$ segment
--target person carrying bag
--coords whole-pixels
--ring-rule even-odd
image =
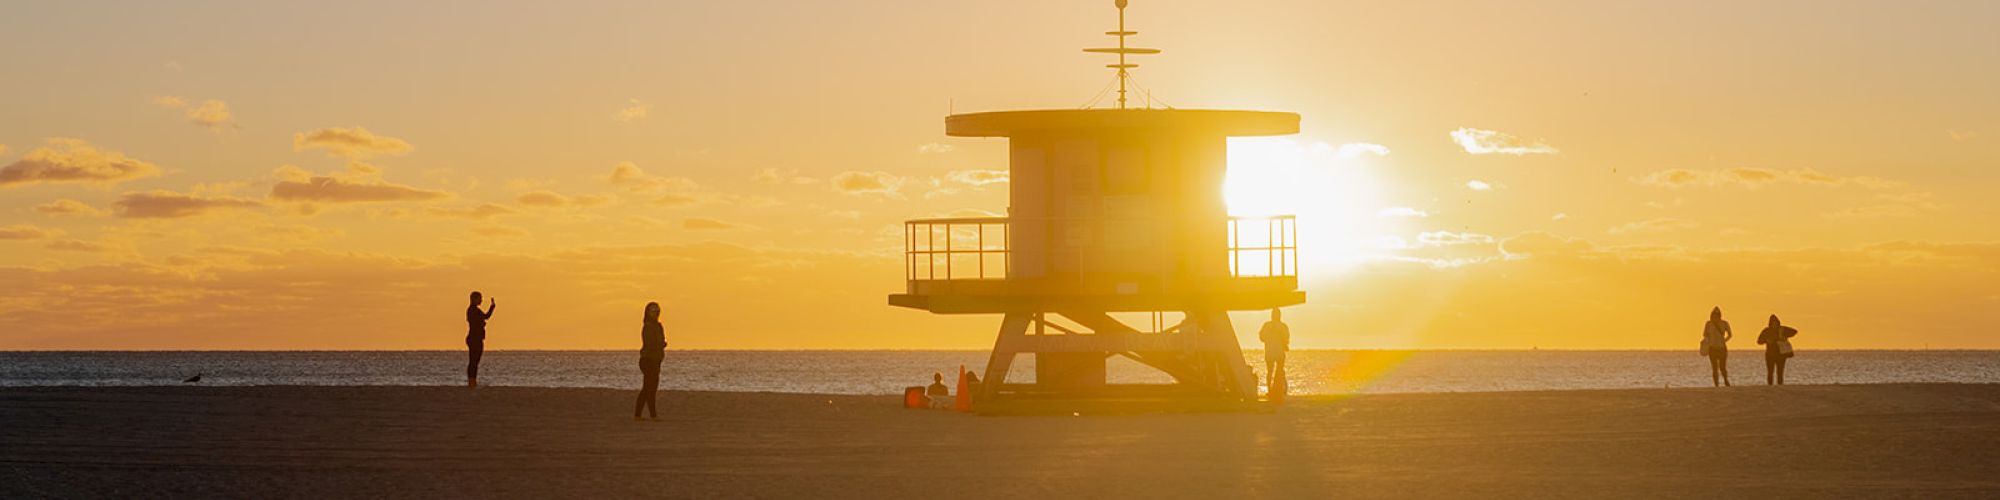
[[[1757,342],[1766,346],[1767,385],[1784,385],[1784,373],[1787,360],[1795,356],[1795,351],[1789,339],[1797,335],[1799,330],[1781,324],[1778,316],[1772,315],[1766,328],[1760,333]]]

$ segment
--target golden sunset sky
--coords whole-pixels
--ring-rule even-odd
[[[478,289],[500,301],[487,345],[494,349],[634,349],[644,302],[661,301],[672,346],[696,349],[990,348],[997,316],[944,317],[886,306],[885,295],[903,290],[901,220],[1006,211],[1005,140],[945,138],[942,118],[954,112],[1081,107],[1112,80],[1104,58],[1078,49],[1106,44],[1116,18],[1108,0],[1003,2],[763,1],[548,5],[484,2],[35,2],[10,5],[0,48],[0,242],[0,349],[462,349],[464,295]],[[1300,135],[1232,142],[1229,200],[1238,214],[1298,213],[1308,304],[1288,310],[1297,348],[1693,348],[1709,307],[1721,305],[1745,348],[1770,313],[1801,329],[1799,348],[2000,348],[2000,29],[2000,2],[1177,2],[1137,0],[1128,13],[1136,44],[1164,49],[1134,73],[1157,105],[1300,112]],[[1236,314],[1239,337],[1254,345],[1257,313]]]

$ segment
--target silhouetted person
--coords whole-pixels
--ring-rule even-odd
[[[470,304],[466,310],[466,320],[468,324],[468,331],[465,341],[468,348],[468,363],[467,368],[468,388],[477,388],[477,378],[479,366],[483,353],[486,334],[486,323],[491,317],[497,305],[497,300],[492,300],[484,312],[480,311],[479,306],[482,300],[482,294],[476,290],[470,293]]]
[[[639,365],[643,378],[643,384],[635,402],[634,419],[639,421],[641,409],[645,411],[652,419],[657,420],[657,392],[662,361],[667,344],[664,335],[663,327],[659,320],[662,308],[655,302],[650,302],[645,306],[642,329],[642,345],[640,351]]]
[[[1273,308],[1271,312],[1271,319],[1261,326],[1258,338],[1264,343],[1264,354],[1267,367],[1267,386],[1272,393],[1285,390],[1280,381],[1284,379],[1285,362],[1289,347],[1290,334],[1289,328],[1281,319],[1281,310]]]
[[[952,386],[944,385],[944,372],[931,372],[930,377],[930,386],[924,387],[924,398],[930,401],[930,408],[952,408]]]
[[[942,376],[941,372],[934,372],[934,383],[926,387],[926,396],[937,397],[946,397],[950,396],[950,387],[942,383]]]
[[[927,386],[924,391],[927,407],[933,409],[949,409],[954,407],[955,401],[951,396],[951,387],[944,384],[942,372],[933,372],[933,383]]]
[[[1766,345],[1765,357],[1767,372],[1767,385],[1783,385],[1786,360],[1793,355],[1789,339],[1797,334],[1797,330],[1791,327],[1781,325],[1779,317],[1772,315],[1766,328],[1762,330],[1757,340],[1758,344]]]
[[[1722,319],[1721,310],[1717,307],[1712,309],[1710,318],[1705,324],[1703,330],[1703,338],[1704,354],[1710,359],[1712,382],[1716,386],[1730,386],[1727,361],[1728,355],[1727,342],[1733,338],[1733,333],[1728,322]]]

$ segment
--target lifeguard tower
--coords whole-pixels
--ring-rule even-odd
[[[1295,134],[1300,116],[1280,112],[1127,108],[1128,56],[1160,51],[1126,46],[1125,0],[1119,0],[1118,47],[1084,50],[1117,55],[1117,108],[983,112],[947,116],[944,130],[952,137],[1006,137],[1010,147],[1010,198],[1006,217],[909,220],[905,224],[906,291],[889,296],[889,304],[944,314],[1004,314],[977,398],[984,404],[1033,399],[1106,399],[1203,398],[1228,402],[1255,401],[1258,381],[1243,357],[1227,311],[1261,310],[1304,303],[1306,294],[1297,290],[1297,250],[1294,217],[1238,218],[1229,216],[1223,197],[1228,137]],[[1172,384],[1110,384],[1105,363],[1120,355],[1171,376]],[[1033,355],[1034,382],[1022,383],[1008,379],[1016,356]]]

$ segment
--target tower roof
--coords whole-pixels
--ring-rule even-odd
[[[1268,136],[1296,134],[1301,116],[1295,113],[1262,111],[1158,109],[1066,109],[987,112],[950,115],[945,119],[947,135],[961,137],[1011,137],[1025,133],[1115,129],[1144,129],[1204,132],[1225,136]]]

